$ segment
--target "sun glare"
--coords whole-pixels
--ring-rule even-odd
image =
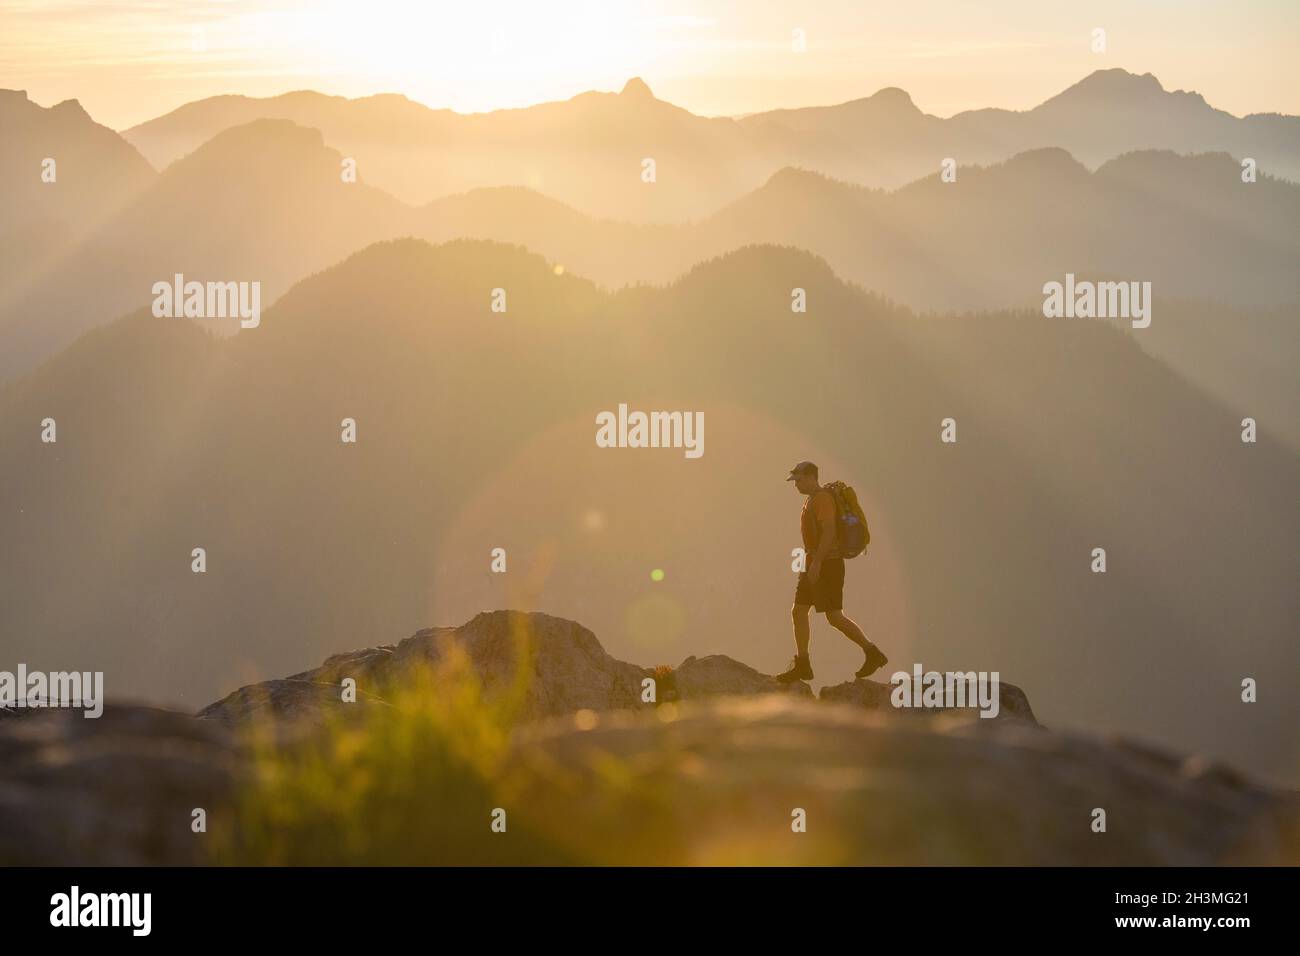
[[[361,79],[373,89],[400,91],[416,99],[468,112],[523,105],[545,98],[565,98],[591,85],[593,76],[615,87],[634,72],[646,72],[653,64],[653,35],[659,20],[650,5],[565,2],[541,5],[521,0],[484,5],[412,4],[395,0],[367,4],[364,8],[336,0],[292,15],[293,29],[280,33],[319,60],[326,71]]]

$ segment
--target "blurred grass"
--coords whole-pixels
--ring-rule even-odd
[[[517,664],[512,685],[489,694],[464,650],[451,643],[438,661],[410,671],[398,685],[372,689],[388,704],[370,704],[351,714],[343,704],[328,714],[324,727],[289,739],[269,721],[249,729],[251,770],[236,796],[231,814],[213,822],[213,863],[233,865],[448,865],[559,864],[579,862],[527,827],[506,803],[502,778],[512,732],[522,719],[532,673],[532,636],[522,630],[516,634]],[[493,810],[506,809],[506,833],[492,832]]]

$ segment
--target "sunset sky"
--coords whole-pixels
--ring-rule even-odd
[[[658,96],[702,114],[735,114],[779,107],[841,102],[893,85],[905,88],[924,111],[943,116],[981,106],[1027,109],[1100,67],[1154,73],[1168,89],[1196,89],[1213,105],[1233,113],[1268,112],[1300,113],[1299,3],[1294,0],[1093,2],[918,0],[902,3],[832,0],[815,3],[767,0],[550,0],[483,0],[453,4],[392,0],[0,0],[0,87],[25,89],[41,105],[77,98],[99,122],[121,129],[202,97],[224,93],[265,96],[305,87],[348,96],[397,91],[432,106],[478,111],[567,98],[588,89],[618,90],[630,75],[642,75]],[[1104,55],[1090,51],[1091,31],[1105,28],[1110,48]],[[793,30],[806,31],[807,52],[792,51]]]

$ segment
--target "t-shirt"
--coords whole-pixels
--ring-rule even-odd
[[[815,556],[820,541],[821,523],[829,520],[832,524],[831,534],[834,534],[835,505],[830,491],[821,490],[807,497],[801,513],[800,523],[804,549],[809,559]],[[837,552],[833,544],[826,557],[837,557]]]

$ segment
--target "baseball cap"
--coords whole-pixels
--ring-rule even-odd
[[[818,470],[817,466],[811,461],[804,460],[796,464],[789,474],[787,481],[792,481],[799,477],[808,474],[816,474]]]

